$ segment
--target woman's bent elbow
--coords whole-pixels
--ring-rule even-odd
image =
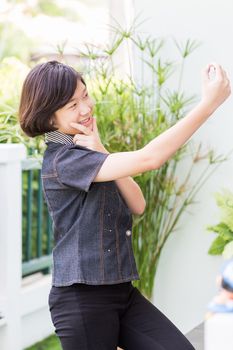
[[[152,171],[150,170],[156,170],[160,168],[163,164],[163,163],[160,159],[150,158],[148,161],[148,166],[147,164],[148,170]]]
[[[144,163],[143,168],[143,172],[159,169],[163,164],[162,159],[160,157],[149,154],[149,156],[145,151],[144,149],[140,150],[143,152],[143,158],[142,156]]]

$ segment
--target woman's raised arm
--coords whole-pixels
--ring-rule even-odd
[[[97,175],[93,181],[98,182],[109,181],[128,176],[133,176],[148,171],[160,168],[193,134],[228,97],[231,93],[229,80],[225,72],[220,65],[214,63],[209,65],[203,70],[202,77],[202,98],[199,104],[193,109],[185,117],[170,128],[152,140],[142,148],[135,151],[110,153],[103,163]],[[210,70],[212,67],[215,71],[215,77],[210,79]],[[101,143],[98,150],[104,149]]]
[[[124,152],[109,154],[99,171],[93,182],[114,180],[126,176],[131,176],[161,167],[193,134],[208,118],[226,99],[230,94],[230,83],[224,70],[217,64],[213,64],[208,66],[203,70],[202,85],[202,99],[200,103],[181,120],[176,124],[152,140],[141,149],[130,152]],[[215,71],[215,79],[210,79],[209,74],[211,67],[214,67]]]

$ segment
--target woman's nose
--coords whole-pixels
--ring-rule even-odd
[[[91,107],[87,105],[81,105],[80,108],[80,113],[81,115],[85,115],[89,113],[90,113],[91,109]]]

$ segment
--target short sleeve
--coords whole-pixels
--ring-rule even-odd
[[[64,185],[88,192],[90,186],[97,174],[103,163],[109,154],[96,151],[81,146],[75,145],[69,145],[58,154],[55,161],[55,166],[59,181]]]

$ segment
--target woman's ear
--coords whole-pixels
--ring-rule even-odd
[[[50,121],[50,125],[53,127],[58,127],[56,123],[56,117],[54,113],[51,117]]]

